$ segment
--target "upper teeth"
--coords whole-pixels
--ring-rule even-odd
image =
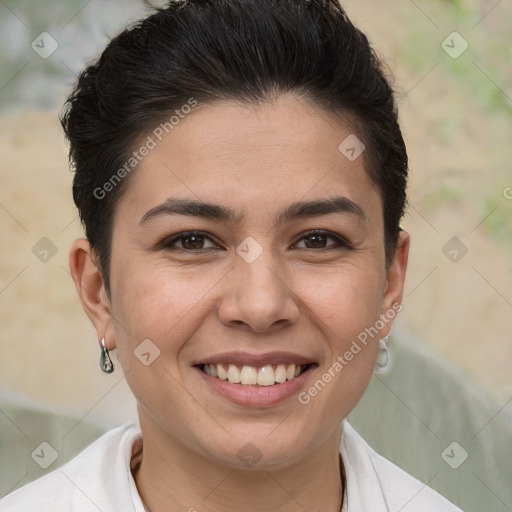
[[[298,376],[305,367],[305,365],[299,365],[291,364],[287,365],[281,364],[275,366],[267,365],[259,368],[252,366],[244,365],[241,369],[233,364],[226,365],[218,364],[205,364],[202,368],[205,373],[223,380],[227,380],[231,383],[239,383],[243,385],[252,385],[269,386],[290,380]]]

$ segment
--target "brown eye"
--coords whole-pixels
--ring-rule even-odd
[[[189,250],[198,249],[202,249],[204,244],[204,237],[200,235],[191,235],[193,236],[188,236],[180,238],[183,248],[186,249],[191,249]]]
[[[217,246],[209,237],[204,234],[196,232],[185,232],[174,235],[167,239],[161,244],[161,248],[172,250],[176,249],[178,250],[199,251],[205,249],[217,248]],[[210,246],[204,246],[208,241]]]
[[[315,249],[326,249],[345,248],[350,249],[351,247],[349,243],[341,237],[337,235],[322,231],[312,231],[304,235],[294,247],[296,248]],[[329,240],[333,240],[335,243],[328,243]],[[304,242],[304,246],[300,246],[301,242]]]
[[[320,234],[313,234],[303,238],[306,242],[305,244],[307,248],[324,248],[326,245],[328,237],[326,235]]]

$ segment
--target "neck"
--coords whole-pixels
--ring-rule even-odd
[[[261,471],[254,468],[241,470],[228,467],[192,451],[172,437],[141,418],[141,427],[143,434],[143,459],[134,476],[136,484],[143,501],[149,512],[190,511],[233,512],[248,508],[255,512],[281,511],[292,512],[314,511],[331,512],[340,512],[343,491],[340,469],[339,445],[341,434],[340,427],[314,451],[297,463],[276,471]]]

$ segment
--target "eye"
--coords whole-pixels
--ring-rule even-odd
[[[299,241],[300,244],[304,240],[304,246],[299,248],[298,244],[294,244],[294,248],[317,249],[330,249],[341,248],[339,247],[350,249],[351,245],[341,236],[321,230],[314,230],[306,233]],[[334,240],[335,244],[327,244],[329,239]]]
[[[161,247],[167,249],[174,249],[192,251],[197,251],[205,249],[218,248],[218,245],[213,242],[210,237],[201,232],[193,231],[191,232],[185,232],[174,235],[166,239],[161,243]],[[205,247],[205,242],[208,241],[212,244],[208,247]],[[175,245],[181,243],[181,247]]]
[[[202,232],[196,231],[189,231],[176,234],[163,240],[159,246],[160,248],[172,250],[174,249],[193,252],[210,249],[220,248],[209,236]],[[326,231],[318,230],[313,230],[304,234],[298,243],[293,244],[293,248],[312,250],[316,249],[325,250],[340,248],[352,249],[350,243],[341,236]],[[328,245],[329,239],[335,242]],[[305,245],[300,246],[301,242]]]

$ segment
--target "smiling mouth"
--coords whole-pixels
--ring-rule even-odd
[[[289,364],[266,365],[262,367],[248,366],[249,365],[238,366],[234,364],[202,364],[198,366],[204,373],[212,377],[234,384],[239,384],[243,386],[272,386],[292,380],[298,377],[316,365],[313,363],[303,365]]]

